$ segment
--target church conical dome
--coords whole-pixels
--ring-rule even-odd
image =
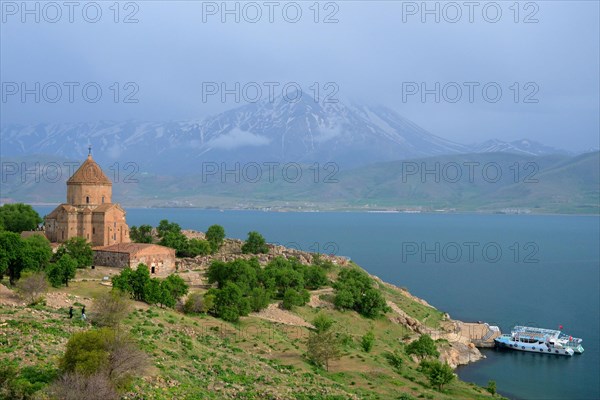
[[[95,162],[90,154],[86,160],[68,180],[66,185],[73,184],[91,184],[112,185],[111,181],[104,173],[98,164]]]

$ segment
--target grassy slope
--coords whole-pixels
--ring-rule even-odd
[[[285,182],[279,170],[275,171],[273,183],[268,181],[269,171],[264,171],[262,180],[256,183],[244,182],[236,183],[231,176],[223,182],[218,179],[204,179],[200,174],[178,178],[140,173],[135,177],[140,183],[115,183],[115,198],[119,198],[123,204],[171,206],[184,206],[234,208],[260,207],[342,209],[423,207],[427,209],[454,208],[460,211],[496,211],[505,208],[530,208],[538,212],[557,213],[598,213],[599,189],[599,152],[594,152],[573,157],[557,156],[530,157],[504,153],[469,154],[380,163],[335,173],[333,177],[338,183],[325,183],[330,171],[321,171],[318,176],[307,166],[298,182]],[[64,201],[64,182],[50,183],[45,181],[21,183],[17,174],[2,182],[2,193],[13,201],[39,202]],[[422,179],[421,173],[402,176],[408,163],[430,171],[437,165],[440,170],[451,163],[459,164],[463,176],[457,183],[442,178],[437,182],[432,174]],[[483,178],[483,166],[495,162],[503,174],[499,182],[490,182]],[[465,162],[478,163],[474,170],[473,182],[469,182],[469,168]],[[538,182],[522,182],[527,176]],[[533,163],[537,170],[527,167],[528,163]],[[455,171],[451,168],[447,173],[452,177]],[[520,174],[515,175],[515,164]]]
[[[407,357],[401,374],[396,373],[385,360],[383,354],[401,347],[400,339],[409,332],[405,327],[395,324],[384,318],[374,320],[366,319],[353,312],[340,312],[333,310],[323,310],[337,321],[337,329],[352,339],[344,347],[342,359],[332,362],[329,372],[314,368],[304,357],[307,329],[268,322],[255,317],[245,317],[237,324],[232,324],[207,316],[187,316],[174,311],[152,307],[137,303],[136,308],[128,317],[125,324],[151,358],[153,366],[147,377],[135,381],[130,393],[143,394],[144,399],[265,398],[281,399],[308,398],[338,398],[395,399],[405,392],[416,398],[443,399],[470,398],[490,398],[482,388],[456,380],[441,393],[430,388],[425,376],[416,370],[417,365]],[[14,360],[21,365],[44,365],[55,368],[70,334],[87,328],[77,319],[67,320],[67,307],[56,310],[48,307],[35,308],[0,306],[0,324],[4,324],[0,336],[0,357],[3,361]],[[385,288],[386,295],[409,314],[432,326],[438,326],[442,314],[403,295],[397,289]],[[80,295],[109,289],[94,282],[73,282],[67,292]],[[375,346],[370,353],[363,352],[359,345],[360,337],[372,328],[376,336]],[[319,310],[301,306],[294,312],[310,321]]]

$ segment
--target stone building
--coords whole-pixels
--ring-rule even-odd
[[[52,242],[60,243],[77,236],[84,238],[94,246],[106,246],[121,243],[130,243],[129,230],[125,217],[126,213],[120,205],[112,202],[112,183],[99,166],[92,158],[91,149],[87,159],[67,181],[67,196],[66,203],[61,204],[45,217],[45,229],[46,237]]]
[[[122,244],[115,244],[108,246],[94,248],[94,264],[97,265],[122,268],[128,267],[133,269],[137,268],[138,264],[142,263],[147,265],[151,273],[160,276],[165,276],[175,272],[176,268],[175,261],[175,250],[170,248],[154,244],[130,243],[124,243]]]

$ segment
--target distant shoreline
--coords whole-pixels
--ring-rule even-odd
[[[413,215],[417,214],[438,215],[480,215],[531,216],[591,216],[600,217],[600,213],[595,214],[591,213],[562,213],[540,212],[515,212],[515,213],[496,211],[411,211],[389,210],[367,209],[308,209],[304,210],[292,209],[269,209],[273,207],[253,208],[215,208],[209,207],[179,206],[131,206],[120,204],[126,209],[189,209],[220,212],[243,211],[265,212],[276,213],[359,213],[382,214],[406,214]],[[34,206],[56,207],[61,203],[25,203]]]

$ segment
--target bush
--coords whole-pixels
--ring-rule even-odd
[[[43,300],[45,294],[48,290],[48,282],[45,273],[41,272],[25,272],[17,282],[16,289],[20,296],[31,305],[36,304]]]
[[[183,307],[184,313],[189,314],[196,314],[205,313],[209,310],[205,306],[205,301],[204,297],[201,293],[195,292],[189,295],[185,302]]]
[[[392,352],[388,352],[384,355],[386,359],[392,368],[398,373],[400,373],[402,366],[404,361],[400,353],[396,351]]]
[[[57,372],[55,369],[47,366],[40,366],[36,365],[23,367],[19,370],[15,364],[12,363],[0,364],[0,399],[25,400],[39,398],[36,394],[56,378]]]
[[[321,313],[319,313],[314,319],[312,323],[315,328],[316,332],[323,332],[328,330],[333,326],[334,322],[334,320],[330,317],[325,314]]]
[[[497,391],[497,386],[495,381],[493,380],[489,380],[486,389],[490,394],[495,395]]]
[[[143,373],[148,365],[148,357],[138,348],[132,338],[123,333],[106,328],[101,329],[82,332],[73,334],[68,342],[66,351],[59,363],[65,379],[71,374],[76,377],[91,378],[101,376],[105,378],[116,388],[126,385],[132,377]]]
[[[52,385],[49,390],[50,394],[55,398],[63,400],[115,400],[120,397],[117,393],[109,378],[105,374],[99,373],[87,376],[79,373],[65,373],[56,381]]]
[[[111,291],[100,295],[95,298],[92,305],[93,315],[93,321],[100,326],[113,327],[118,327],[120,323],[128,315],[132,308],[131,302],[127,294],[117,289]]]
[[[108,367],[109,358],[108,347],[108,343],[114,339],[114,332],[106,327],[98,330],[92,330],[73,334],[67,344],[66,351],[60,362],[60,367],[63,372],[73,372],[87,376],[97,373]]]
[[[364,351],[368,353],[372,350],[375,340],[375,336],[373,332],[374,331],[368,331],[361,339],[361,346],[363,350]]]

